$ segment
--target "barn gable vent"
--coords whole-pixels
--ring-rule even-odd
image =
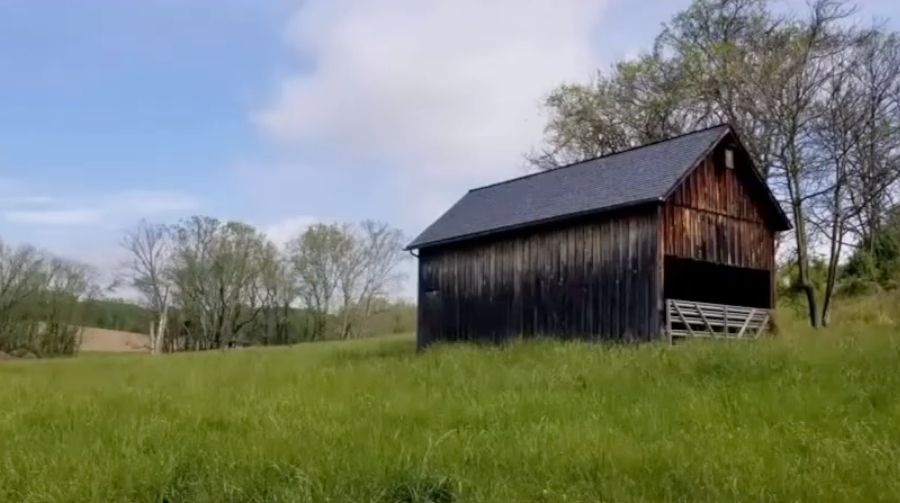
[[[734,149],[730,148],[725,148],[725,167],[729,169],[734,169],[735,165],[734,160]]]

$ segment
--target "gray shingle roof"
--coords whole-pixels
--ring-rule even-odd
[[[408,250],[450,241],[454,241],[571,216],[661,200],[689,170],[695,166],[730,130],[729,126],[722,125],[591,160],[474,189],[470,191],[407,246]]]

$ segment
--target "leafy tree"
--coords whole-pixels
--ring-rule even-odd
[[[250,225],[234,222],[223,223],[213,218],[194,216],[172,227],[173,243],[172,262],[168,275],[174,288],[174,296],[182,317],[181,334],[185,344],[196,349],[222,348],[241,342],[261,313],[263,296],[260,281],[267,245],[266,238]]]
[[[888,214],[887,220],[872,235],[864,236],[855,251],[846,264],[844,273],[847,277],[876,283],[884,287],[895,287],[900,279],[900,212],[896,208]]]
[[[402,253],[403,234],[384,223],[365,221],[357,226],[346,224],[319,224],[312,226],[288,245],[289,260],[293,268],[301,301],[310,315],[313,337],[324,338],[333,312],[338,314],[338,337],[346,339],[359,333],[359,328],[373,313],[378,304],[376,300],[385,296],[387,292],[398,280],[397,266],[404,257]]]
[[[28,353],[40,356],[71,354],[77,351],[79,340],[82,302],[97,293],[92,271],[86,266],[55,257],[30,246],[9,246],[0,242],[0,351],[15,353]]]

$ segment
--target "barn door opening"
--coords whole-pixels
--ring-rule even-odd
[[[772,298],[770,271],[727,266],[666,255],[664,266],[664,295],[666,299],[666,332],[670,339],[674,336],[718,337],[739,338],[757,335],[768,327]]]
[[[772,289],[770,271],[764,270],[735,267],[671,256],[666,256],[664,264],[664,297],[670,299],[769,309],[772,305]]]

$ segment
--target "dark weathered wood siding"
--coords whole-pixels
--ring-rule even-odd
[[[730,170],[724,166],[724,148],[721,144],[707,159],[688,176],[669,198],[664,208],[664,253],[668,255],[732,266],[768,270],[774,269],[774,253],[775,231],[767,224],[764,203],[764,194],[754,193],[755,184],[747,178],[754,176],[748,170],[752,169],[743,152],[736,152],[736,167]]]
[[[419,250],[418,334],[420,347],[438,341],[473,341],[498,342],[517,337],[540,335],[614,341],[647,340],[662,335],[664,294],[680,299],[764,307],[774,304],[775,229],[785,226],[763,183],[753,174],[749,159],[733,138],[727,137],[662,202],[563,222],[548,223],[513,232],[499,233],[454,244],[430,246]],[[735,147],[735,169],[724,167],[725,145]]]
[[[513,337],[542,335],[600,340],[646,340],[658,335],[660,326],[659,224],[658,207],[652,205],[636,211],[598,216],[564,224],[535,228],[525,232],[421,250],[419,259],[418,330],[420,347],[436,341],[476,341],[499,342]]]

